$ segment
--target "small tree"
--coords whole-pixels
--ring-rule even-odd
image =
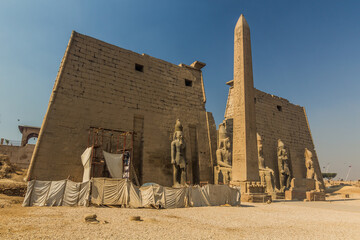
[[[325,178],[329,180],[330,180],[335,177],[336,177],[337,173],[322,173],[323,178]]]

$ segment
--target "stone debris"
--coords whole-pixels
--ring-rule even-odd
[[[26,192],[26,188],[27,186],[25,182],[22,180],[23,176],[21,170],[15,165],[10,163],[9,156],[2,154],[0,154],[0,194],[4,194],[10,196],[24,196]]]
[[[231,207],[231,205],[229,204],[226,204],[222,205],[219,206],[223,207]]]
[[[84,217],[84,221],[88,223],[98,223],[101,221],[97,220],[97,215],[95,214],[91,214],[89,215],[85,215]]]
[[[15,167],[13,166],[12,165],[9,160],[9,156],[2,154],[0,154],[0,179],[7,178],[8,178],[11,176],[8,174],[16,172],[15,171]]]
[[[130,221],[142,221],[141,217],[139,216],[130,216],[129,220],[130,218]]]

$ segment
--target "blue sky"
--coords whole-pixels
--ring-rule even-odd
[[[352,166],[350,178],[355,180],[360,178],[360,32],[360,1],[262,1],[216,0],[171,1],[167,0],[121,1],[39,1],[20,1],[2,0],[0,7],[0,137],[16,140],[20,140],[20,134],[17,128],[17,124],[41,126],[58,69],[72,30],[91,36],[115,45],[140,53],[144,53],[176,64],[180,63],[191,64],[194,60],[204,61],[207,65],[203,70],[207,100],[207,110],[213,112],[217,124],[222,121],[227,98],[228,88],[225,83],[233,78],[233,30],[239,16],[243,12],[251,28],[254,80],[255,87],[263,91],[285,98],[298,105],[305,106],[320,163],[324,167],[328,166],[330,172],[337,172],[340,178],[345,178],[348,170],[348,166]]]

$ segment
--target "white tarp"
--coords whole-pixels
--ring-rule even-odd
[[[157,185],[152,185],[139,188],[140,192],[141,199],[141,203],[142,207],[152,207],[156,208],[165,207],[165,200],[164,187],[156,184]]]
[[[66,180],[61,180],[63,181],[52,181],[49,188],[45,205],[48,206],[60,206],[62,205],[65,188],[66,184]]]
[[[103,151],[103,155],[105,159],[107,168],[109,171],[112,178],[122,178],[123,176],[123,154],[114,154]]]
[[[88,206],[89,202],[90,186],[90,181],[81,183],[74,182],[67,179],[64,194],[62,206],[77,206],[75,205],[82,206]]]
[[[24,206],[25,202],[29,204],[26,206],[45,206],[46,201],[49,190],[51,183],[51,181],[39,181],[33,180],[28,183],[27,192],[25,196],[24,202]]]
[[[188,191],[186,187],[182,188],[170,188],[161,186],[156,184],[138,188],[131,182],[124,179],[95,178],[92,182],[92,191],[91,202],[100,205],[124,205],[135,208],[142,207],[167,208],[177,208],[186,206],[187,196]]]
[[[92,179],[92,191],[91,202],[100,205],[128,205],[129,201],[129,182],[124,179],[97,178]]]
[[[166,208],[180,208],[188,206],[192,207],[209,206],[217,206],[227,204],[234,206],[240,205],[240,189],[236,188],[232,188],[226,185],[215,185],[209,184],[202,187],[196,186],[192,186],[180,188],[175,188],[165,187],[155,184],[148,186],[139,188],[130,181],[123,179],[99,178],[95,178],[90,181],[83,183],[76,183],[69,180],[55,181],[29,181],[26,195],[24,201],[23,206],[87,206],[89,202],[90,185],[91,183],[91,203],[99,205],[119,205],[136,208],[143,207]]]
[[[90,181],[83,183],[76,183],[69,180],[53,181],[43,181],[33,180],[28,182],[27,191],[24,199],[23,206],[87,206],[89,202],[90,185]]]
[[[139,188],[134,185],[129,183],[129,206],[130,206],[134,208],[138,208],[142,207],[141,193]]]
[[[197,207],[204,206],[217,206],[227,204],[234,206],[240,205],[240,190],[226,185],[215,185],[209,184],[202,187],[194,186],[179,188],[175,188],[165,187],[155,184],[148,186],[138,188],[129,181],[122,179],[95,178],[93,180],[91,202],[100,205],[124,205],[135,208],[142,207],[167,208],[179,208],[187,206]]]
[[[165,200],[165,204],[164,208],[182,208],[186,206],[186,202],[188,198],[186,197],[188,192],[188,188],[185,187],[181,188],[175,188],[165,187],[164,190]]]
[[[227,185],[215,185],[209,184],[202,187],[197,186],[193,186],[188,188],[189,192],[189,205],[193,207],[208,206],[217,206],[221,205],[228,204],[232,206],[236,206],[240,204],[240,189],[232,188]]]
[[[93,147],[90,147],[86,149],[81,156],[81,160],[84,167],[83,180],[83,182],[86,182],[90,180],[91,166],[91,155]]]
[[[211,205],[209,202],[208,195],[206,195],[203,193],[203,189],[199,186],[191,186],[188,188],[189,196],[189,206],[194,207],[211,206]]]

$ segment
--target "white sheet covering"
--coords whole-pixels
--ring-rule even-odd
[[[130,206],[134,208],[138,208],[142,207],[141,194],[140,189],[133,184],[129,184],[129,206]]]
[[[91,155],[93,147],[90,147],[86,149],[81,156],[81,160],[84,167],[83,180],[83,182],[86,182],[90,180],[91,166]]]
[[[92,203],[100,205],[121,205],[136,208],[142,207],[167,208],[179,208],[189,206],[193,207],[208,206],[217,206],[225,204],[236,206],[240,204],[240,189],[236,188],[232,188],[226,185],[213,185],[209,184],[202,187],[194,186],[179,188],[171,188],[158,185],[153,185],[139,188],[125,179],[95,178],[90,181],[82,183],[76,183],[69,180],[55,181],[29,181],[26,195],[24,201],[23,206],[88,206],[89,202],[90,184],[92,185],[91,198]]]
[[[61,206],[63,201],[63,199],[66,183],[67,180],[63,180],[61,181],[52,181],[50,185],[49,191],[45,204],[47,206]]]
[[[92,184],[92,191],[91,202],[100,205],[128,205],[129,201],[129,184],[131,184],[124,179],[95,178],[94,177]]]
[[[96,204],[113,205],[124,205],[136,208],[140,207],[169,208],[179,208],[187,206],[199,207],[202,206],[216,206],[228,204],[235,206],[240,204],[240,190],[224,185],[211,185],[211,184],[201,187],[195,186],[180,188],[171,188],[158,185],[157,184],[139,188],[130,182],[123,179],[116,179],[98,178],[93,180],[92,193],[91,202]]]
[[[88,206],[89,202],[90,185],[90,181],[83,183],[76,183],[69,180],[53,181],[43,181],[33,180],[28,182],[27,190],[23,204],[23,206]]]
[[[123,174],[123,154],[114,154],[103,151],[103,153],[106,163],[106,165],[109,171],[112,178],[122,178]]]
[[[63,203],[62,205],[65,206],[76,206],[79,198],[80,188],[81,183],[78,183],[67,180],[66,186],[64,194]]]
[[[189,206],[194,207],[211,206],[208,199],[208,196],[203,193],[203,189],[199,186],[191,186],[188,188],[189,196]]]
[[[164,208],[182,208],[186,206],[186,202],[188,198],[186,197],[188,192],[188,188],[185,187],[181,188],[172,188],[166,187],[164,188],[165,198],[165,204]]]
[[[33,186],[30,202],[31,205],[34,206],[45,206],[51,183],[50,181],[35,181],[34,185]]]
[[[149,185],[151,186],[141,187],[139,188],[141,196],[141,206],[144,207],[152,207],[157,208],[166,206],[165,205],[165,200],[164,187],[163,187],[159,185]]]

